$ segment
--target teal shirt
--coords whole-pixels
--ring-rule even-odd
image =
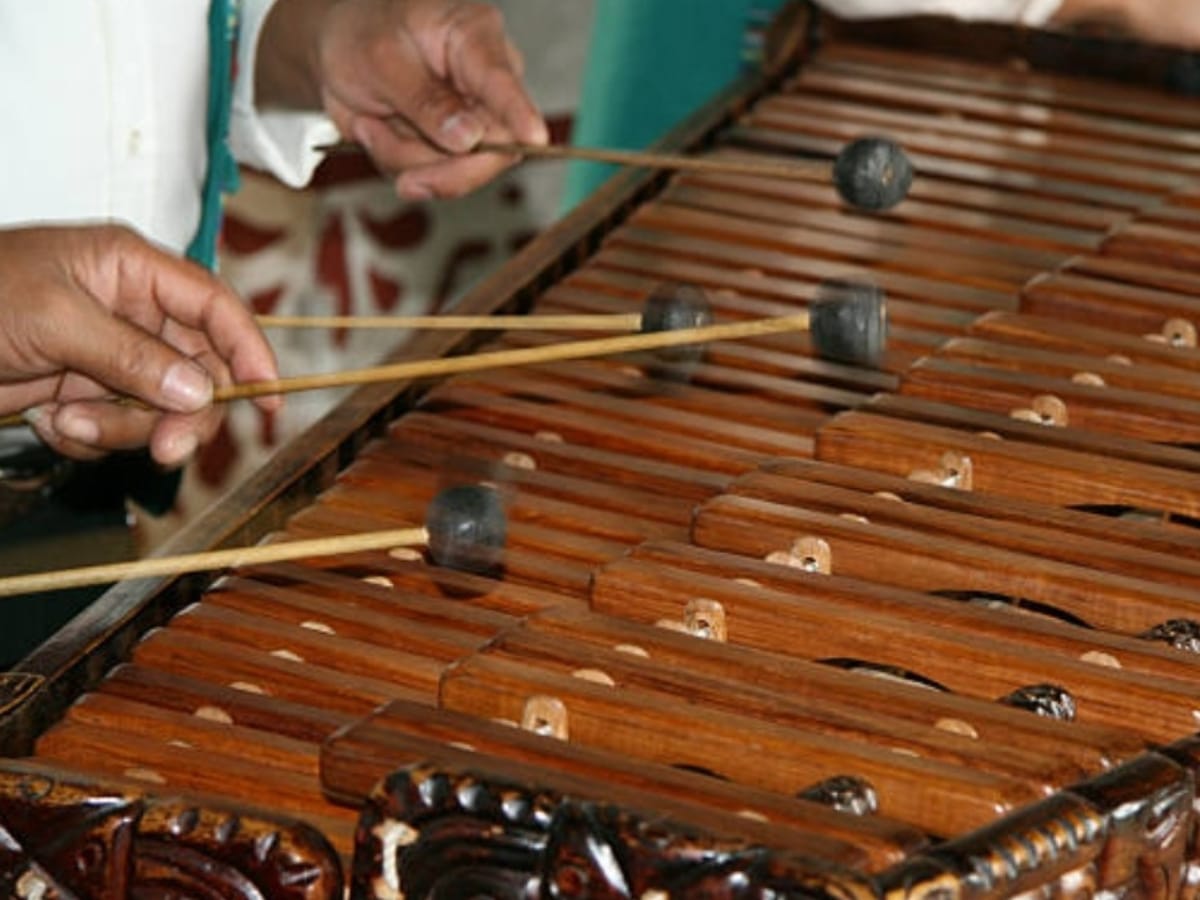
[[[578,145],[644,149],[733,80],[754,53],[753,33],[781,0],[596,0],[593,28],[572,141]],[[571,163],[563,203],[568,209],[583,199],[614,171],[613,167],[594,163]]]
[[[229,127],[232,109],[233,82],[236,75],[236,53],[239,24],[238,0],[213,0],[208,17],[209,83],[207,106],[206,138],[208,149],[206,174],[203,188],[201,220],[196,234],[187,250],[188,257],[210,269],[215,268],[217,244],[221,223],[224,193],[236,190],[238,185],[238,167],[228,145]]]

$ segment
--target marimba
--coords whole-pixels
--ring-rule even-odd
[[[360,391],[175,543],[174,551],[419,524],[428,499],[446,483],[490,482],[508,498],[509,538],[503,572],[490,577],[439,569],[411,548],[122,585],[3,679],[0,881],[12,896],[331,897],[347,882],[359,897],[1184,897],[1196,893],[1200,691],[1200,381],[1195,322],[1200,296],[1200,106],[1160,89],[1105,77],[1105,59],[1187,74],[1168,53],[986,29],[969,45],[957,29],[927,23],[824,33],[814,21],[798,64],[740,84],[681,127],[666,144],[705,153],[826,156],[862,133],[887,133],[904,143],[920,172],[909,201],[879,217],[846,211],[826,182],[629,172],[469,297],[462,311],[629,312],[666,281],[702,285],[723,321],[802,309],[827,278],[868,277],[889,293],[890,347],[878,372],[815,359],[796,334],[711,346],[685,376],[666,377],[652,360],[589,360]],[[415,340],[410,356],[463,352],[481,341],[439,334]],[[498,346],[533,346],[559,337],[512,332]],[[1088,78],[1038,67],[1086,59]]]

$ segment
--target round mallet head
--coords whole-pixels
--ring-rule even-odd
[[[646,300],[642,316],[641,333],[648,333],[696,328],[711,325],[713,321],[712,307],[705,292],[696,285],[684,283],[670,283],[659,286]],[[701,344],[664,348],[655,352],[660,358],[669,361],[688,361],[697,357],[704,351]]]
[[[666,283],[658,287],[646,300],[642,315],[641,333],[683,330],[707,326],[713,323],[712,307],[705,291],[696,285],[685,283]],[[649,371],[660,378],[670,381],[687,381],[694,366],[702,360],[706,348],[700,343],[656,349],[650,352]]]
[[[879,211],[891,209],[906,197],[911,187],[914,175],[912,164],[900,146],[889,139],[878,137],[867,137],[855,141],[845,146],[834,161],[833,170],[834,184],[839,194],[847,203],[862,210]]]
[[[823,359],[866,367],[879,367],[886,344],[887,323],[885,294],[879,287],[867,281],[838,280],[824,281],[810,309],[810,336],[816,354]]]
[[[460,485],[443,490],[434,497],[426,511],[426,527],[430,555],[436,565],[481,574],[489,574],[501,568],[506,540],[507,521],[500,495],[491,488],[475,485]]]

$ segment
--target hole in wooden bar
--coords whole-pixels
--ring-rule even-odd
[[[423,555],[421,551],[412,547],[397,547],[388,551],[388,556],[399,561],[419,561],[423,559]]]
[[[272,657],[302,664],[305,662],[304,658],[292,651],[284,648],[280,648],[269,652]]]
[[[369,575],[361,578],[361,581],[367,584],[388,588],[394,588],[393,582],[387,577],[383,575]]]
[[[561,434],[553,431],[545,430],[539,430],[534,435],[535,439],[547,443],[560,444],[564,444],[564,439]]]
[[[1091,372],[1078,372],[1071,376],[1071,382],[1079,385],[1099,387],[1107,387],[1106,383],[1102,376]]]

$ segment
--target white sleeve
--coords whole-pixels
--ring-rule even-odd
[[[980,20],[1022,24],[1035,27],[1046,24],[1058,10],[1062,0],[817,0],[818,4],[833,14],[846,18],[876,18],[907,15],[941,15],[967,20]]]
[[[234,86],[229,141],[231,150],[239,162],[269,172],[290,187],[301,187],[307,184],[322,157],[315,146],[336,141],[339,136],[334,124],[324,114],[273,110],[264,112],[256,109],[254,94],[254,76],[258,42],[264,21],[275,0],[242,0],[237,58],[238,74]]]

